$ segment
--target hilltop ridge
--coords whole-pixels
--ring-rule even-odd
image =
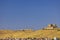
[[[29,38],[27,37],[34,38],[41,38],[46,37],[51,38],[56,37],[60,38],[60,28],[57,28],[59,27],[55,24],[49,24],[48,26],[42,29],[38,30],[0,30],[0,38]]]

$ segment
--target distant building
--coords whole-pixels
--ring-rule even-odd
[[[49,24],[48,26],[43,29],[52,29],[57,28],[56,24]]]

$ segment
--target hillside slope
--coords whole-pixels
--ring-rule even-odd
[[[0,38],[42,38],[46,37],[51,38],[55,37],[60,38],[60,28],[52,28],[54,29],[47,28],[49,29],[44,28],[46,29],[36,30],[0,30]]]

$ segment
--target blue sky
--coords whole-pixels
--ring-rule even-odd
[[[60,26],[60,0],[0,0],[0,29],[10,29],[14,30],[18,29],[16,30],[23,29],[40,29],[48,25],[49,24],[58,24],[56,25]]]

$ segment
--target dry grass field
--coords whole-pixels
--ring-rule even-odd
[[[46,37],[51,38],[55,37],[60,38],[60,28],[56,28],[58,27],[51,29],[46,29],[34,30],[0,30],[0,38],[42,38]]]

